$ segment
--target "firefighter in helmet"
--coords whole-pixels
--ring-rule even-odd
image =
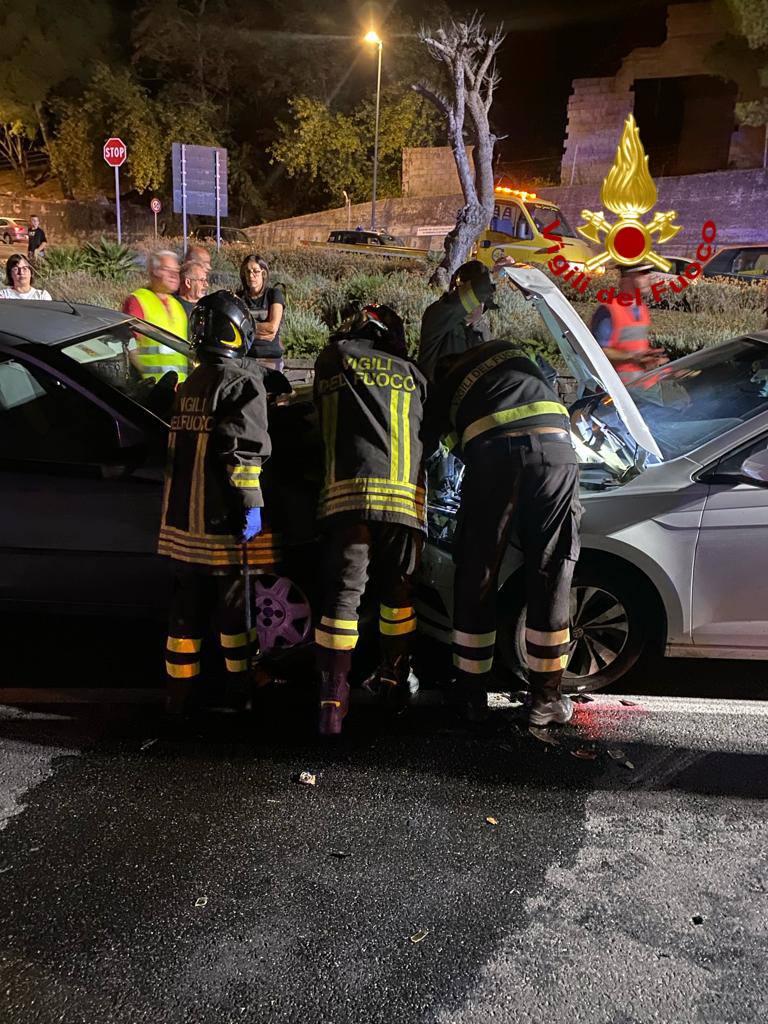
[[[230,292],[220,291],[201,298],[190,316],[190,345],[196,368],[178,390],[172,414],[158,551],[174,560],[175,574],[165,658],[167,681],[167,707],[170,712],[184,711],[199,685],[203,637],[213,614],[216,620],[228,676],[237,692],[245,687],[256,633],[246,633],[244,579],[248,568],[265,571],[274,565],[273,537],[262,521],[262,467],[271,452],[263,368],[246,356],[254,336],[253,322],[244,303]]]
[[[321,422],[325,455],[325,484],[321,494],[318,515],[326,533],[322,616],[315,632],[318,665],[321,675],[318,724],[321,735],[339,734],[348,708],[350,660],[358,639],[358,608],[370,571],[379,601],[379,628],[382,662],[378,675],[384,701],[398,705],[407,701],[412,683],[409,652],[417,625],[410,582],[420,556],[426,520],[420,429],[427,381],[407,355],[404,327],[401,318],[387,306],[371,304],[354,313],[333,335],[315,363],[314,396]]]

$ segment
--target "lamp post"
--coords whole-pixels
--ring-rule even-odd
[[[365,42],[376,45],[378,49],[377,87],[376,96],[374,150],[371,214],[371,230],[376,231],[376,204],[379,136],[380,104],[381,74],[382,54],[383,42],[376,32],[371,29],[364,38]]]

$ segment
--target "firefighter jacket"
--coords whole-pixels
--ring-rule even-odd
[[[319,503],[319,517],[326,518],[342,514],[351,520],[396,523],[425,530],[425,495],[420,434],[427,383],[413,362],[375,347],[366,339],[345,338],[328,344],[317,359],[315,366],[314,395],[322,428],[325,457],[325,480]]]
[[[264,505],[260,483],[262,465],[271,453],[263,369],[251,360],[222,357],[197,367],[178,390],[171,421],[158,552],[179,561],[213,569],[242,565],[243,549],[239,536],[247,509]],[[272,564],[272,537],[267,529],[247,544],[249,564],[259,568]]]
[[[435,368],[439,359],[445,356],[459,354],[490,339],[486,322],[482,319],[474,324],[466,324],[466,318],[481,304],[471,285],[467,282],[446,293],[426,309],[422,318],[419,350],[417,360],[419,367],[429,381],[433,381]]]
[[[487,342],[450,361],[448,373],[431,389],[426,411],[423,433],[426,454],[430,456],[443,436],[449,447],[464,450],[476,438],[487,439],[495,434],[543,426],[555,427],[568,432],[570,428],[568,413],[548,384],[537,366],[516,346],[501,340]]]

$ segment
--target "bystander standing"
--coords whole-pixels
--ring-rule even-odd
[[[40,225],[39,218],[34,214],[30,219],[30,223],[28,233],[28,256],[30,260],[40,259],[45,256],[47,241],[46,233]]]
[[[196,303],[207,293],[208,285],[208,271],[202,263],[189,259],[182,265],[181,270],[178,298],[188,317]]]

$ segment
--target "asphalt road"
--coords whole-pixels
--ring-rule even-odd
[[[578,706],[575,725],[554,735],[555,747],[518,728],[511,707],[498,699],[486,730],[469,732],[436,707],[417,708],[399,719],[384,719],[373,707],[355,706],[345,739],[327,747],[312,739],[308,716],[292,704],[262,723],[214,712],[185,731],[170,731],[156,706],[0,707],[0,935],[0,1019],[5,1024],[140,1024],[144,1022],[353,1024],[539,1022],[571,1024],[739,1024],[768,1021],[768,837],[765,800],[768,793],[768,667],[678,661],[635,680],[630,704],[615,693]],[[69,628],[69,644],[59,644],[52,626],[20,656],[11,643],[5,682],[55,684],[81,660],[80,684],[107,673],[138,685],[151,682],[145,642],[124,643],[118,630],[86,647]],[[315,787],[295,781],[301,770],[317,774]]]

